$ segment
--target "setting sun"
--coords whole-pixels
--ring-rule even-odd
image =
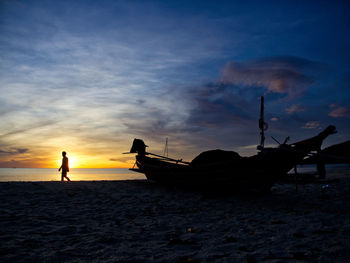
[[[69,157],[69,167],[72,168],[76,168],[77,166],[77,160],[73,157]]]

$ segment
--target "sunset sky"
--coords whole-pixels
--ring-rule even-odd
[[[0,6],[0,167],[55,167],[59,165],[62,150],[66,151],[74,167],[131,167],[135,156],[121,154],[129,151],[134,138],[142,138],[149,147],[150,152],[162,154],[166,137],[169,139],[169,156],[191,160],[202,151],[217,148],[236,151],[243,155],[254,154],[260,139],[258,125],[260,96],[265,95],[265,116],[269,126],[266,138],[266,145],[276,145],[270,135],[281,141],[289,135],[292,142],[315,135],[330,124],[337,126],[338,133],[328,138],[323,146],[350,140],[350,5],[348,1],[114,1],[19,1],[2,0]]]

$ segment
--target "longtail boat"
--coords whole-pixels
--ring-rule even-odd
[[[323,140],[332,134],[336,133],[336,127],[331,125],[317,135],[309,139],[290,144],[287,144],[287,139],[277,147],[274,148],[264,147],[264,132],[268,126],[264,122],[262,113],[259,122],[259,126],[261,130],[261,144],[258,146],[259,152],[255,155],[248,157],[243,157],[234,151],[214,150],[203,152],[196,157],[190,162],[182,161],[151,153],[146,151],[146,146],[143,140],[139,139],[134,139],[130,153],[137,153],[135,166],[131,170],[145,174],[149,181],[169,185],[174,185],[190,187],[201,187],[217,189],[223,188],[235,190],[251,188],[263,191],[269,191],[272,186],[298,164],[313,151],[318,151],[321,147]],[[262,108],[261,112],[263,112],[263,96],[262,99]]]

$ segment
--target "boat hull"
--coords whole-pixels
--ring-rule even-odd
[[[263,153],[250,157],[243,157],[230,161],[199,164],[195,165],[189,164],[180,164],[146,156],[136,156],[136,163],[140,172],[144,173],[149,181],[161,184],[182,186],[194,188],[217,189],[231,189],[235,191],[241,189],[245,189],[249,188],[268,191],[274,183],[291,169],[300,161],[302,160],[305,154],[296,152],[289,149],[271,148]]]

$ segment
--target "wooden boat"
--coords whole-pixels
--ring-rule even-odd
[[[262,130],[262,135],[261,145],[257,148],[261,151],[256,155],[249,157],[242,157],[238,153],[231,151],[215,150],[204,152],[199,155],[190,162],[186,162],[147,152],[145,143],[140,139],[134,139],[130,153],[137,153],[135,166],[131,170],[145,174],[149,181],[169,185],[176,185],[189,187],[215,189],[227,189],[234,190],[251,188],[266,191],[270,190],[271,186],[299,163],[313,151],[319,150],[323,141],[327,136],[336,132],[336,128],[332,125],[327,128],[316,136],[306,140],[301,141],[291,144],[286,144],[287,140],[275,148],[267,148],[263,147],[265,125],[262,117],[260,120],[260,127]]]

